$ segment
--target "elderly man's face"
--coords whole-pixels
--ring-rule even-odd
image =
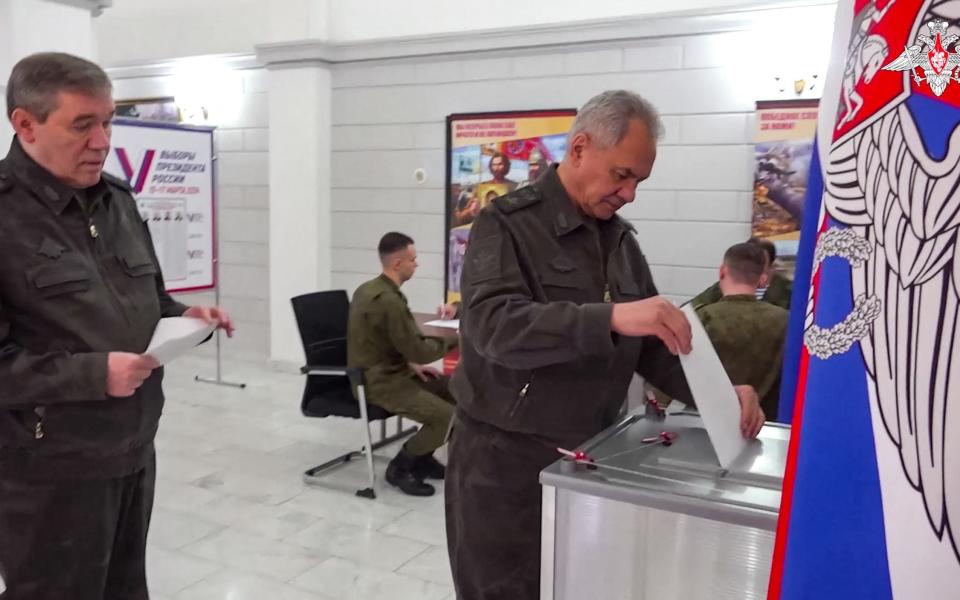
[[[627,134],[619,144],[608,148],[600,148],[585,133],[574,137],[573,159],[580,188],[577,200],[581,210],[587,215],[600,220],[609,220],[621,208],[634,200],[637,185],[650,176],[656,157],[656,143],[646,125],[642,121],[634,120],[630,124]]]
[[[21,142],[31,150],[31,156],[60,181],[76,189],[83,189],[94,185],[99,182],[104,163],[110,148],[111,122],[116,108],[109,91],[95,95],[78,92],[60,91],[57,106],[43,123],[24,109],[19,108],[14,111],[11,119]]]

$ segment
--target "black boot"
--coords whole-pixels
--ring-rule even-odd
[[[399,488],[403,493],[413,496],[431,496],[436,492],[432,485],[423,482],[422,478],[415,473],[418,458],[402,448],[398,454],[389,464],[386,471],[386,479],[390,484]]]
[[[445,477],[445,466],[441,463],[431,453],[426,455],[418,457],[414,472],[415,474],[423,479],[428,479],[443,480]]]

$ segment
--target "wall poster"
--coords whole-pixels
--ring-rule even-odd
[[[116,101],[116,117],[123,118],[174,123],[183,122],[181,111],[173,97],[162,97],[160,98],[153,98],[122,100]]]
[[[769,239],[775,243],[782,267],[792,275],[792,263],[795,259],[798,246],[818,114],[818,100],[804,100],[757,102],[755,146],[755,174],[752,219],[752,236]]]
[[[460,300],[460,278],[472,223],[481,210],[497,197],[529,184],[542,174],[549,165],[560,160],[566,149],[566,135],[576,115],[573,109],[464,114],[451,115],[447,119],[447,178],[446,197],[447,207],[446,292],[447,302]]]
[[[171,292],[189,292],[213,289],[216,283],[215,190],[212,128],[118,119],[113,122],[112,147],[104,167],[105,171],[128,182],[132,189],[142,218],[147,222],[167,290]]]

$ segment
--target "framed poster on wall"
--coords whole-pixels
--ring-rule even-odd
[[[560,161],[566,150],[567,134],[576,115],[575,109],[458,114],[447,116],[447,140],[446,225],[447,239],[445,284],[447,303],[460,300],[460,278],[472,223],[481,210],[497,197],[529,184],[542,174],[551,163]]]
[[[183,122],[182,115],[174,97],[120,100],[116,101],[116,116],[122,118],[175,123]]]
[[[133,191],[141,216],[147,224],[163,274],[166,288],[168,292],[193,292],[213,289],[216,284],[216,253],[215,188],[212,128],[142,121],[116,119],[113,123],[112,147],[104,166],[105,171],[129,183]]]
[[[781,266],[791,276],[798,246],[817,121],[819,100],[796,100],[757,102],[755,144],[755,174],[752,219],[752,235],[774,241]]]

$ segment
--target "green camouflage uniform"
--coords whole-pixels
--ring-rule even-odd
[[[792,281],[786,277],[778,273],[773,273],[770,284],[761,299],[765,302],[789,310],[790,306],[792,291]],[[723,297],[719,287],[719,283],[715,283],[693,298],[689,302],[696,310],[700,308],[718,301]]]
[[[430,338],[422,335],[416,322],[408,307],[407,299],[396,284],[386,276],[382,275],[358,287],[351,302],[347,339],[349,367],[365,368],[366,393],[369,401],[393,413],[420,423],[424,426],[404,445],[408,452],[417,456],[429,454],[443,444],[453,413],[453,396],[448,392],[446,379],[442,378],[425,382],[421,381],[409,364],[427,364],[442,358],[449,350],[457,345],[457,339]]]
[[[733,385],[752,385],[761,399],[761,406],[769,420],[776,420],[784,345],[789,314],[784,308],[760,301],[749,295],[731,295],[698,309],[697,313]]]

